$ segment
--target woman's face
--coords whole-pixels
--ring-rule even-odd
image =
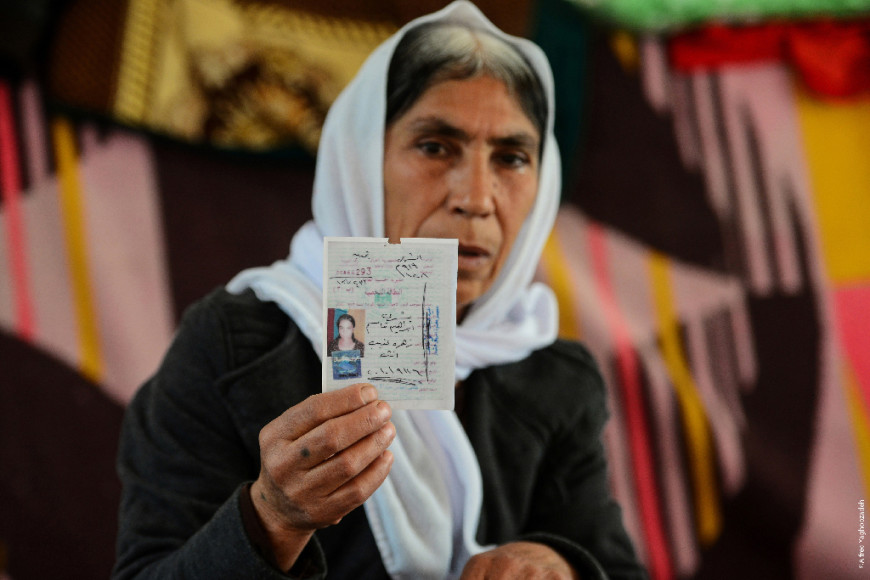
[[[459,240],[457,301],[458,316],[491,287],[504,263],[537,194],[540,138],[536,129],[502,82],[486,76],[468,79],[444,81],[429,88],[408,111],[394,121],[386,130],[384,156],[385,232],[393,243],[404,237],[455,238]]]
[[[353,335],[354,327],[352,323],[347,319],[342,319],[338,325],[339,335],[342,341],[346,341],[350,340]]]

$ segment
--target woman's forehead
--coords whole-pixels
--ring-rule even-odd
[[[405,117],[405,122],[429,130],[440,125],[445,130],[455,130],[462,119],[469,119],[480,113],[491,115],[498,108],[505,137],[524,135],[540,144],[541,136],[533,119],[525,112],[519,99],[506,83],[490,75],[482,74],[463,79],[446,79],[438,81],[426,88],[409,110],[393,121],[392,126]]]

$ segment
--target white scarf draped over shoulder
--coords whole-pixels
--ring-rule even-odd
[[[384,237],[383,153],[387,74],[396,44],[408,29],[432,21],[457,21],[502,37],[524,54],[540,78],[547,98],[548,114],[536,201],[494,285],[471,306],[456,332],[456,378],[463,381],[474,369],[521,360],[556,339],[558,320],[556,300],[550,288],[532,281],[540,255],[556,216],[561,191],[559,157],[553,133],[553,79],[545,54],[530,41],[501,33],[472,3],[460,0],[439,11],[411,22],[383,43],[371,55],[332,106],[325,121],[318,153],[313,195],[313,218],[293,236],[289,257],[270,266],[242,271],[226,287],[236,294],[250,287],[262,301],[275,301],[294,321],[322,357],[322,241],[324,236]],[[395,459],[388,479],[365,503],[366,514],[386,569],[393,578],[437,579],[458,577],[468,558],[484,549],[475,539],[482,501],[482,482],[477,458],[458,419],[452,411],[408,411],[393,412],[397,435],[391,447]]]

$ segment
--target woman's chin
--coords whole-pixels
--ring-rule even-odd
[[[481,281],[473,280],[459,280],[457,284],[457,321],[461,320],[465,313],[472,304],[483,295],[488,286]]]

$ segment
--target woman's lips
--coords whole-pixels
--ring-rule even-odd
[[[458,249],[458,266],[460,271],[478,270],[485,267],[488,267],[491,261],[492,253],[482,247],[470,244],[464,244],[460,243]]]

